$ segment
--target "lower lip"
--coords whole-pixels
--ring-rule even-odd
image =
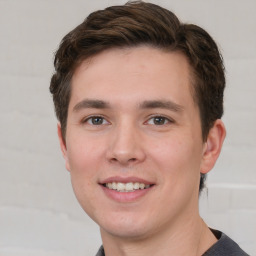
[[[132,192],[118,192],[117,190],[113,190],[108,188],[101,185],[102,188],[104,192],[109,198],[118,202],[132,202],[137,200],[144,196],[152,190],[153,186],[149,187],[150,188],[144,189],[136,190]]]

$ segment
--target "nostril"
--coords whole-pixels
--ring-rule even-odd
[[[137,159],[135,158],[131,158],[127,160],[124,160],[116,158],[111,158],[111,161],[114,162],[123,162],[121,161],[128,163],[132,163],[137,161]]]

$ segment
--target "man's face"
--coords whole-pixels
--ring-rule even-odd
[[[187,59],[180,53],[168,53],[145,46],[128,49],[118,49],[106,51],[81,64],[77,69],[72,79],[72,91],[68,113],[66,139],[66,144],[61,140],[63,150],[66,161],[66,168],[70,171],[72,183],[76,196],[82,207],[92,219],[100,225],[102,232],[121,237],[140,238],[168,229],[172,226],[190,219],[198,210],[198,194],[200,174],[204,164],[203,156],[207,145],[202,140],[202,136],[198,106],[194,103],[191,93],[191,84],[190,69]]]

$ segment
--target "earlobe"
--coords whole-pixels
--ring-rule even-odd
[[[202,161],[201,168],[200,172],[205,174],[209,172],[214,166],[216,162],[221,151],[222,145],[226,135],[226,132],[225,127],[223,123],[219,118],[218,120],[216,120],[213,126],[210,130],[208,135],[207,140],[205,143],[205,147],[204,148]]]
[[[63,136],[60,123],[59,122],[57,126],[57,130],[60,146],[62,153],[63,156],[65,160],[66,169],[69,171],[70,171],[70,167],[67,155],[67,151],[65,139],[64,140]]]

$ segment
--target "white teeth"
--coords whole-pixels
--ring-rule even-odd
[[[120,191],[125,190],[125,184],[123,183],[118,182],[117,185],[117,190]]]
[[[126,183],[125,188],[125,190],[130,191],[134,190],[133,189],[133,183],[129,182],[131,183]]]
[[[106,187],[108,187],[110,189],[116,190],[120,192],[131,192],[140,189],[145,189],[150,187],[150,185],[146,185],[143,183],[136,182],[134,183],[130,182],[126,183],[116,182],[112,182],[110,183],[106,183]]]
[[[140,189],[144,189],[145,185],[146,184],[140,183],[139,185]]]
[[[112,182],[114,183],[109,183],[107,184],[112,184],[112,189],[116,189],[115,190],[117,189],[117,185],[116,182]],[[109,188],[110,188],[110,187],[109,186]]]
[[[139,189],[140,188],[140,184],[137,182],[135,183],[134,183],[133,187],[134,185],[134,189]]]

